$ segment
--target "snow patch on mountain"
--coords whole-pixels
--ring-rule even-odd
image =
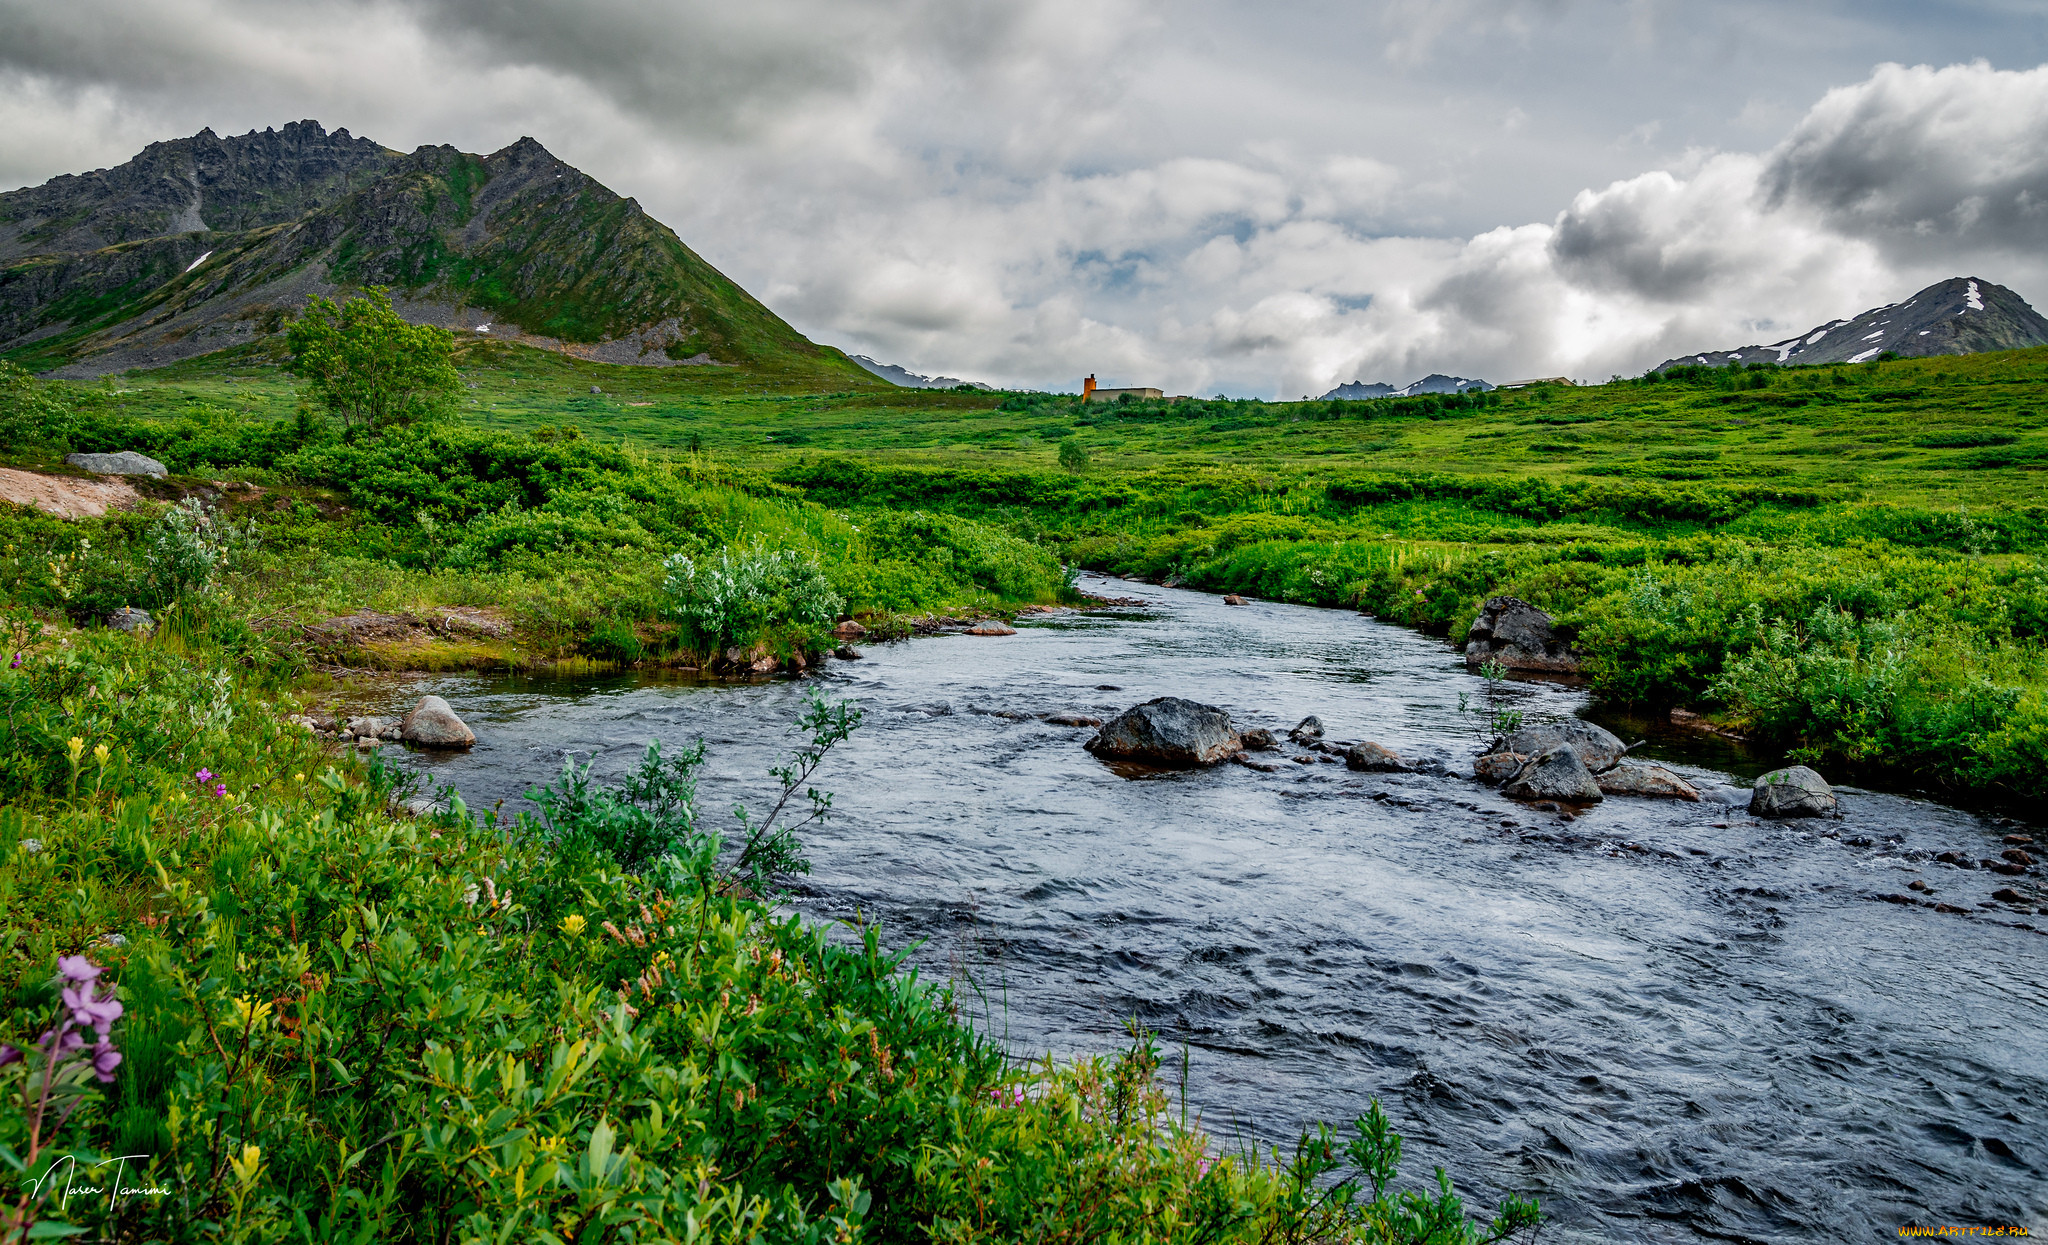
[[[848,357],[856,364],[873,375],[902,387],[926,389],[949,389],[967,385],[979,390],[992,391],[994,387],[985,383],[965,381],[953,377],[920,375],[909,371],[899,365],[882,363],[867,356],[855,354]]]
[[[1397,387],[1384,382],[1367,383],[1356,381],[1341,385],[1322,395],[1322,400],[1368,400],[1396,397],[1410,397],[1425,394],[1452,394],[1470,391],[1485,391],[1496,387],[1484,380],[1449,376],[1444,374],[1433,374],[1404,386]]]

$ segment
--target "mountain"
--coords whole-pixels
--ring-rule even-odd
[[[1365,400],[1390,397],[1406,397],[1424,394],[1443,394],[1464,392],[1469,389],[1488,390],[1495,387],[1482,380],[1452,377],[1442,374],[1433,374],[1403,387],[1396,387],[1382,382],[1368,384],[1355,381],[1340,386],[1321,396],[1323,400]]]
[[[0,353],[28,366],[74,377],[164,364],[261,339],[310,299],[378,284],[391,287],[394,305],[410,320],[615,363],[722,364],[828,371],[866,378],[836,350],[813,344],[683,244],[667,227],[527,137],[487,157],[429,145],[405,155],[307,121],[223,140],[210,132],[153,146],[122,166],[0,195]]]
[[[851,361],[870,373],[900,387],[935,389],[949,389],[965,384],[979,390],[992,391],[992,386],[978,382],[969,382],[950,377],[932,377],[915,374],[898,365],[881,363],[864,355],[851,355]]]
[[[1780,342],[1673,358],[1651,370],[1660,371],[1683,365],[1724,366],[1730,363],[1826,364],[1863,362],[1889,351],[1905,358],[1996,351],[2048,344],[2048,321],[2012,290],[1977,278],[1955,277],[1925,288],[1907,301],[1873,309],[1848,320],[1836,320]]]

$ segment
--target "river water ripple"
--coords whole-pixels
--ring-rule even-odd
[[[1554,1221],[1546,1240],[1803,1241],[1891,1238],[1908,1224],[2048,1226],[2048,937],[2017,926],[2048,919],[1978,906],[2009,879],[1932,862],[1934,852],[1996,857],[2012,827],[1931,802],[1846,788],[1841,821],[1768,824],[1727,806],[1612,799],[1574,822],[1518,805],[1466,779],[1354,774],[1333,763],[1122,778],[1081,750],[1089,733],[1036,720],[1065,710],[1103,717],[1160,694],[1220,704],[1244,727],[1286,728],[1314,712],[1335,739],[1370,739],[1468,771],[1480,740],[1457,702],[1482,687],[1445,643],[1343,612],[1217,598],[1115,580],[1083,584],[1151,604],[1027,623],[1014,638],[943,636],[867,647],[864,661],[830,663],[821,681],[863,705],[867,723],[818,777],[836,796],[834,820],[805,837],[814,869],[797,902],[814,919],[876,918],[926,975],[961,983],[983,1026],[1021,1055],[1111,1051],[1133,1016],[1189,1060],[1188,1102],[1220,1136],[1283,1144],[1308,1121],[1345,1121],[1378,1095],[1407,1139],[1409,1178],[1443,1164],[1476,1206],[1511,1190],[1538,1194]],[[567,753],[622,771],[649,741],[710,743],[701,804],[711,825],[736,798],[760,808],[805,683],[703,684],[634,674],[584,679],[438,677],[405,689],[444,694],[482,739],[468,755],[414,758],[479,809],[553,776]],[[1575,712],[1584,695],[1552,684],[1516,683],[1505,694],[1533,719]],[[1716,786],[1753,776],[1725,753],[1666,749],[1666,763]],[[1918,877],[1971,916],[1878,902]]]

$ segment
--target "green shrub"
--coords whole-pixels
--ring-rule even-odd
[[[714,652],[751,645],[775,633],[792,633],[808,639],[828,627],[844,605],[814,557],[794,550],[770,550],[758,542],[750,547],[724,550],[702,562],[685,554],[672,555],[664,564],[670,613],[682,623],[687,639],[697,647]]]

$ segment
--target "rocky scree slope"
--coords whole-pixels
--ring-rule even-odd
[[[307,121],[288,128],[302,155],[263,163],[250,155],[267,135],[215,142],[230,154],[220,160],[202,138],[156,145],[128,165],[58,193],[66,179],[0,197],[0,215],[18,252],[0,270],[0,352],[38,370],[74,377],[166,364],[272,335],[309,298],[386,284],[407,319],[616,363],[774,364],[868,379],[838,352],[809,342],[640,209],[527,138],[485,157],[437,145],[371,162],[355,140]],[[205,157],[220,165],[224,222],[210,215],[204,187],[171,213],[181,170]],[[104,240],[112,232],[123,239],[92,250],[18,250]]]
[[[2001,351],[2048,344],[2048,321],[2014,291],[1978,278],[1955,277],[1925,288],[1906,301],[1869,310],[1849,320],[1832,321],[1784,341],[1672,358],[1652,370],[1661,371],[1684,365],[1724,366],[1731,363],[1819,364],[1865,362],[1887,352],[1909,357]]]

